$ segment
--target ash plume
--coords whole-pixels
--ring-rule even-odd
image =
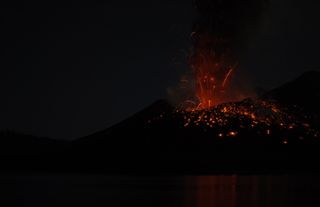
[[[264,12],[266,9],[268,4],[268,0],[198,0],[194,0],[193,4],[197,12],[197,16],[193,26],[193,30],[194,48],[202,46],[203,37],[211,38],[216,40],[223,39],[220,45],[207,45],[208,48],[212,47],[217,52],[227,49],[233,49],[241,44],[241,42],[253,32],[260,22]]]

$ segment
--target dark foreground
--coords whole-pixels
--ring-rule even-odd
[[[17,146],[3,145],[2,147],[0,161],[1,159],[0,172],[7,173],[68,173],[93,174],[100,173],[112,175],[114,174],[129,175],[182,175],[219,174],[223,173],[230,174],[259,174],[308,173],[320,173],[320,166],[319,162],[320,154],[320,145],[315,143],[311,144],[282,144],[278,145],[266,144],[254,144],[231,142],[211,143],[210,141],[198,143],[194,142],[171,142],[166,146],[162,142],[158,143],[150,142],[153,144],[142,142],[137,142],[134,144],[121,144],[113,143],[109,145],[96,143],[89,145],[78,145],[74,142],[48,143],[42,143],[38,145],[30,144],[26,144]]]
[[[272,207],[304,207],[319,206],[320,176],[311,174],[253,175],[249,176],[235,175],[193,176],[119,176],[68,174],[1,174],[0,179],[2,194],[0,202],[0,206],[39,207],[68,207],[72,206],[83,207],[117,206],[122,207],[132,206],[149,207],[172,207]]]

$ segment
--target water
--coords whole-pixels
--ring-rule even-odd
[[[200,176],[179,176],[175,177],[169,176],[165,177],[161,176],[156,177],[152,176],[116,176],[94,175],[2,175],[0,179],[1,193],[0,206],[4,206],[59,207],[76,206],[74,207],[120,206],[177,207],[181,206],[192,207],[257,207],[316,206],[320,206],[320,175],[256,175],[244,176],[228,175]]]
[[[186,197],[186,206],[191,207],[221,207],[263,207],[308,206],[319,206],[320,203],[318,198],[320,191],[320,184],[318,176],[304,175],[305,176],[291,175],[264,175],[254,176],[219,176],[191,177],[187,178],[187,184],[186,188],[187,192]]]

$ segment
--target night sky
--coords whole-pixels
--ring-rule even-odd
[[[74,139],[106,128],[122,120],[147,106],[156,100],[167,96],[168,88],[175,87],[182,75],[189,71],[186,61],[187,54],[192,45],[190,39],[195,13],[191,0],[131,1],[127,0],[117,1],[44,1],[32,1],[1,3],[1,45],[2,51],[1,55],[0,88],[1,96],[0,129],[11,129],[30,134],[61,139]],[[309,0],[300,1],[294,0],[271,0],[263,19],[250,39],[240,61],[241,69],[253,85],[268,89],[276,87],[308,70],[316,70],[320,68],[319,56],[320,40],[320,2]]]

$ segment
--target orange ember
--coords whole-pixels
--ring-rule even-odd
[[[191,66],[194,72],[195,77],[196,89],[196,96],[199,101],[199,103],[196,109],[207,109],[224,102],[229,99],[227,92],[229,82],[233,72],[237,64],[232,64],[230,52],[226,47],[227,41],[220,39],[203,35],[202,34],[199,40],[198,38],[198,43],[195,47],[194,53],[191,58]]]

